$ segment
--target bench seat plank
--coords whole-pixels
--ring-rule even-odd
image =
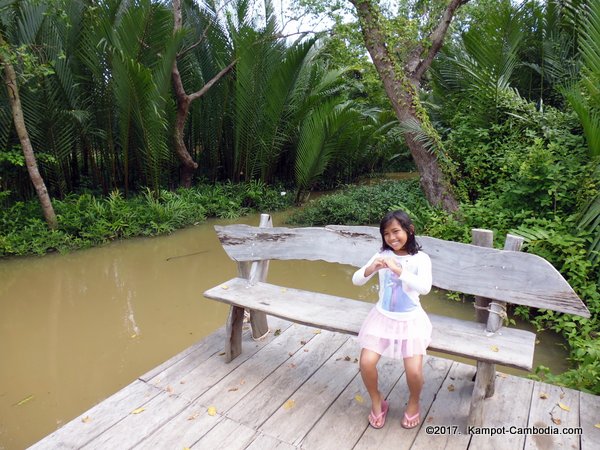
[[[203,293],[205,297],[225,303],[258,311],[306,325],[333,331],[357,335],[363,321],[374,304],[351,299],[279,286],[261,282],[251,285],[244,278],[234,278]],[[485,324],[429,314],[433,327],[432,342],[428,349],[473,359],[528,370],[532,368],[535,343],[535,334],[527,331],[503,327],[498,333],[493,334],[485,331]]]

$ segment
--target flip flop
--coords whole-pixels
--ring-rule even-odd
[[[384,426],[386,419],[387,414],[389,410],[389,404],[383,399],[381,405],[382,410],[380,414],[375,415],[372,409],[368,418],[369,422],[372,427],[376,429],[380,429]],[[380,421],[381,422],[379,426],[375,424]]]
[[[402,428],[411,429],[417,427],[420,423],[420,411],[417,411],[414,415],[410,416],[409,417],[405,411],[404,416],[404,418],[401,423]],[[414,421],[416,420],[415,424],[411,426],[408,426],[408,424]]]

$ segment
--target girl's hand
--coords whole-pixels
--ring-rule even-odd
[[[400,276],[402,272],[403,268],[400,264],[397,263],[396,259],[392,257],[387,257],[389,258],[385,258],[384,262],[387,268],[388,268],[394,272],[397,276]]]
[[[365,269],[365,271],[364,276],[367,277],[379,270],[387,267],[385,258],[376,258],[370,266]]]

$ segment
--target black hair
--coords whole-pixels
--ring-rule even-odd
[[[422,248],[417,242],[415,238],[415,232],[413,223],[409,216],[403,210],[389,211],[382,219],[380,223],[380,232],[382,239],[382,246],[381,250],[393,250],[385,241],[384,236],[385,229],[393,220],[397,220],[401,227],[407,234],[407,241],[404,248],[409,254],[414,255]]]

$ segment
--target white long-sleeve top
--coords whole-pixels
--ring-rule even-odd
[[[371,265],[377,257],[394,257],[397,263],[402,266],[402,274],[398,277],[391,269],[379,269],[379,299],[376,306],[381,313],[392,318],[401,318],[421,307],[419,295],[425,295],[430,292],[432,285],[432,278],[431,261],[428,255],[421,251],[414,255],[406,255],[400,256],[395,254],[390,250],[384,250],[373,255],[368,262],[354,273],[351,281],[356,285],[364,285],[375,274],[365,277],[365,269]]]

